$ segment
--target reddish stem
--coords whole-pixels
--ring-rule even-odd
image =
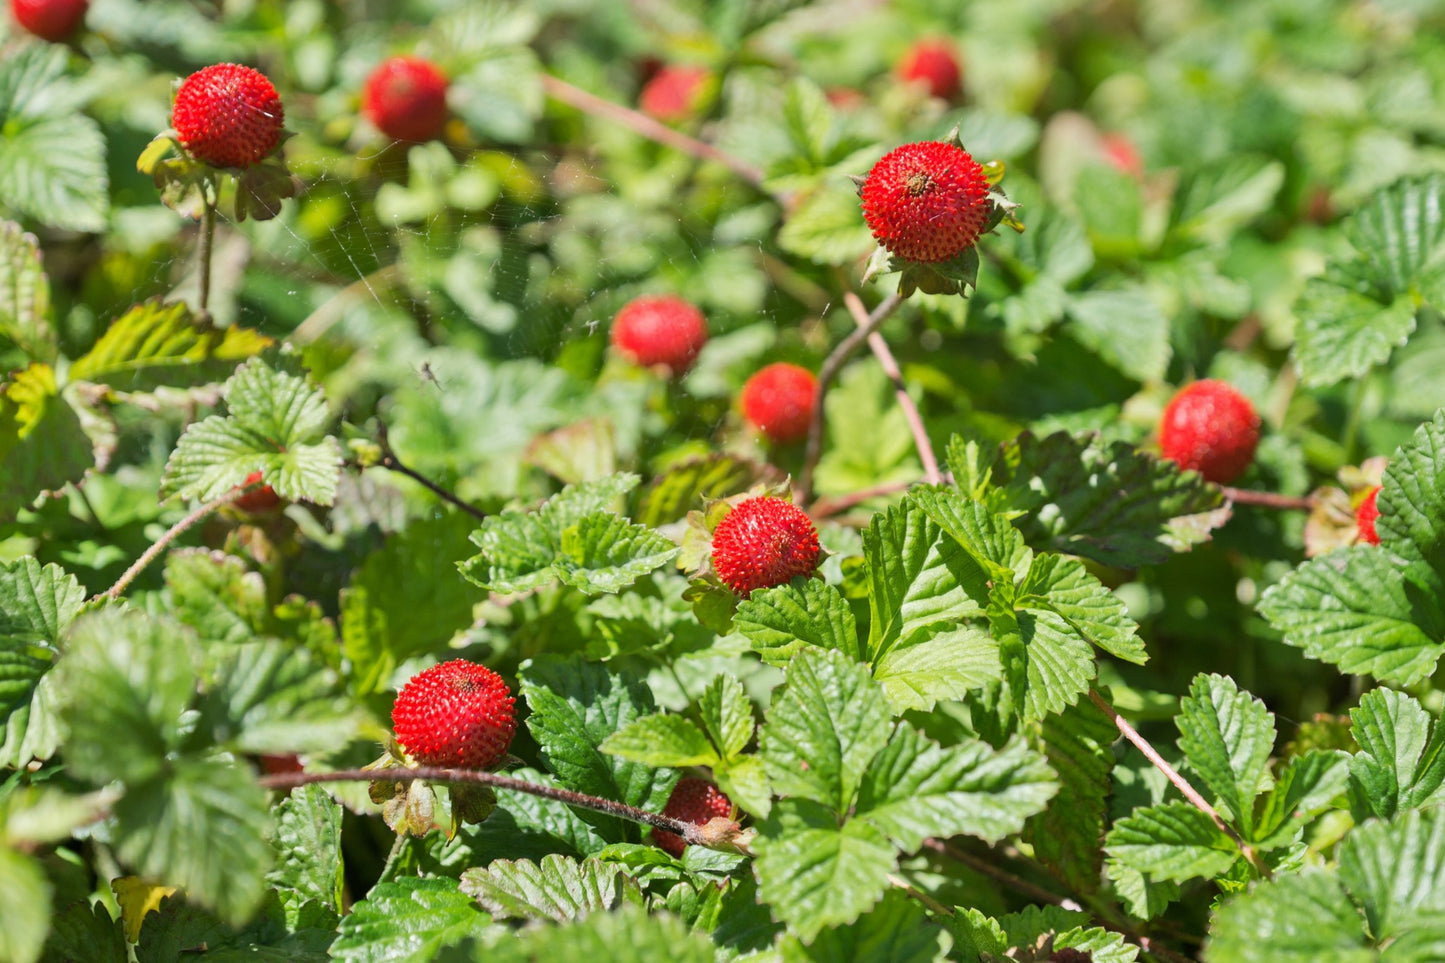
[[[137,576],[178,537],[194,525],[220,508],[234,501],[253,489],[261,487],[264,483],[259,481],[245,486],[238,486],[220,497],[200,506],[172,526],[133,563],[106,592],[96,598],[106,597],[112,600],[117,599]]]
[[[1312,496],[1291,496],[1261,491],[1221,486],[1221,490],[1228,501],[1235,503],[1253,505],[1283,510],[1299,510],[1308,511],[1313,509],[1315,502]]]

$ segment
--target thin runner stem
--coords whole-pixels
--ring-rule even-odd
[[[1299,510],[1308,511],[1314,508],[1315,500],[1309,496],[1291,496],[1262,491],[1221,486],[1221,489],[1227,500],[1239,504],[1253,505],[1284,510]]]
[[[389,445],[387,430],[385,425],[380,425],[378,431],[378,442],[382,452],[379,466],[409,477],[442,499],[466,512],[479,520],[487,519],[487,513],[465,501],[453,493],[402,462]]]
[[[204,197],[204,209],[198,255],[199,287],[198,313],[203,316],[208,315],[208,306],[211,286],[212,260],[216,219],[216,204],[211,192],[203,189]]]
[[[176,523],[142,554],[102,596],[113,600],[117,599],[138,575],[178,537],[197,523],[220,508],[238,499],[248,491],[263,484],[259,481],[248,486],[237,486],[222,496],[200,506]]]

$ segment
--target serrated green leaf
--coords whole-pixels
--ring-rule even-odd
[[[92,444],[75,409],[58,392],[54,371],[45,364],[33,364],[14,375],[0,391],[0,520],[12,519],[19,509],[29,505],[40,495],[58,490],[67,484],[79,481],[95,463]]]
[[[851,820],[840,826],[835,811],[808,799],[783,799],[776,804],[768,818],[758,828],[754,866],[761,898],[805,944],[827,927],[851,923],[880,899],[896,861],[894,848],[879,830],[865,820]]]
[[[744,637],[766,663],[782,668],[787,666],[799,652],[813,647],[840,651],[855,661],[862,658],[855,618],[847,602],[836,588],[818,579],[806,579],[796,585],[790,584],[754,591],[750,597],[739,602],[733,620],[733,628]]]
[[[294,918],[289,918],[279,896],[274,892],[269,894],[256,917],[243,924],[229,925],[202,907],[186,901],[180,893],[163,898],[154,915],[147,915],[136,949],[136,963],[188,963],[202,946],[208,959],[223,963],[323,963],[329,959],[327,951],[334,939],[337,917],[334,912],[316,903],[306,903],[297,908]]]
[[[105,161],[106,143],[98,123],[86,116],[69,112],[52,116],[25,115],[6,111],[0,103],[0,205],[51,226],[75,231],[98,232],[105,228],[110,205],[108,174]]]
[[[938,701],[963,699],[967,694],[1000,679],[1002,671],[998,644],[984,626],[968,624],[953,628],[941,625],[925,627],[911,634],[904,643],[892,648],[875,663],[873,674],[896,712],[912,710],[932,711]]]
[[[557,855],[548,855],[538,863],[526,860],[496,860],[486,867],[469,869],[462,874],[461,889],[497,919],[546,920],[561,923],[585,917],[595,912],[614,910],[624,901],[641,902],[642,897],[636,881],[626,876],[617,864],[588,859],[580,862]]]
[[[967,498],[953,490],[920,488],[909,493],[904,504],[912,502],[964,550],[977,568],[963,584],[972,599],[982,605],[989,596],[988,581],[1011,581],[1014,573],[1023,569],[1030,555],[1019,532],[1005,518],[994,513],[981,503]],[[894,539],[895,544],[905,544],[904,540]]]
[[[1394,349],[1405,343],[1416,327],[1415,306],[1407,296],[1397,297],[1353,289],[1334,277],[1310,279],[1295,307],[1298,318],[1294,356],[1303,384],[1308,387],[1328,386],[1345,379],[1358,378],[1388,358]]]
[[[340,681],[335,673],[318,663],[308,651],[288,642],[269,639],[232,646],[219,655],[214,671],[215,682],[200,706],[202,725],[209,725],[216,744],[254,753],[283,753],[325,750],[344,744],[357,730],[361,720],[355,707],[339,693]]]
[[[1045,812],[1030,818],[1025,828],[1025,838],[1032,844],[1036,858],[1062,879],[1075,892],[1089,893],[1098,889],[1102,864],[1102,843],[1106,826],[1107,802],[1112,786],[1110,777],[1116,761],[1111,747],[1119,734],[1113,723],[1092,702],[1082,701],[1058,715],[1044,718],[1038,738],[1046,759],[1060,781],[1059,793],[1050,800]]]
[[[784,252],[821,264],[839,265],[855,261],[872,248],[873,242],[869,230],[862,217],[856,193],[845,184],[823,184],[806,197],[791,213],[778,234],[777,243]]]
[[[767,477],[767,466],[727,454],[713,454],[702,458],[687,461],[670,468],[651,482],[640,495],[637,521],[652,528],[682,519],[688,511],[702,508],[704,500],[720,498],[739,491],[744,491]]]
[[[805,649],[789,665],[784,688],[774,696],[761,732],[759,752],[775,791],[784,796],[795,796],[816,801],[841,814],[848,811],[871,762],[888,741],[890,716],[889,704],[864,667],[838,652]]]
[[[486,821],[477,825],[463,825],[448,847],[460,861],[454,864],[461,868],[482,862],[484,858],[540,858],[553,853],[582,857],[600,851],[608,844],[577,812],[564,804],[525,793],[508,793],[500,795],[498,807]],[[530,782],[556,787],[558,781],[543,776],[533,769],[511,770],[507,775]]]
[[[4,737],[0,744],[0,765],[14,768],[27,766],[34,760],[47,760],[55,754],[66,734],[59,712],[60,699],[53,675],[48,672],[37,681],[28,703],[14,708],[4,722]]]
[[[267,588],[260,572],[248,570],[245,561],[236,556],[196,549],[183,549],[171,552],[166,559],[165,576],[175,618],[197,630],[199,637],[210,643],[233,644],[248,641],[265,631],[271,614],[266,598]]]
[[[783,963],[850,963],[864,959],[872,963],[935,963],[945,958],[952,941],[943,928],[929,920],[923,908],[899,891],[891,891],[876,906],[855,923],[822,931],[809,947],[796,937],[787,937],[780,946]]]
[[[471,958],[478,963],[531,963],[542,960],[572,963],[604,960],[619,963],[714,963],[717,954],[705,935],[693,931],[671,914],[647,911],[640,907],[628,905],[618,912],[597,914],[585,920],[562,926],[535,926],[479,951]]]
[[[264,876],[271,864],[269,804],[249,768],[214,759],[183,761],[144,782],[133,782],[114,808],[116,848],[121,860],[141,875],[184,888],[192,900],[215,911],[224,920],[236,926],[248,920],[264,895]]]
[[[1014,609],[1003,607],[992,610],[989,615],[991,632],[999,642],[1004,676],[1014,700],[1021,700],[1024,717],[1029,720],[1038,720],[1073,705],[1087,689],[1096,672],[1093,650],[1084,636],[1060,614],[1048,609]]]
[[[1180,733],[1179,746],[1190,766],[1227,810],[1226,818],[1231,817],[1247,830],[1252,829],[1254,797],[1269,786],[1268,763],[1276,735],[1273,716],[1260,700],[1240,690],[1231,678],[1212,674],[1199,674],[1192,683],[1189,696],[1182,700],[1176,720]]]
[[[1445,242],[1445,178],[1432,173],[1424,177],[1404,179],[1378,192],[1345,222],[1345,234],[1364,259],[1373,280],[1397,293],[1408,291],[1426,266],[1437,259]]]
[[[704,727],[722,759],[727,760],[737,757],[752,739],[755,727],[752,703],[739,680],[732,675],[720,674],[713,679],[703,693],[699,701],[700,716]]]
[[[1258,885],[1249,893],[1235,897],[1216,911],[1203,957],[1211,963],[1317,963],[1324,960],[1341,963],[1371,963],[1380,957],[1367,946],[1358,912],[1333,875],[1311,867],[1300,874],[1283,877],[1272,883]]]
[[[0,221],[0,337],[12,342],[33,361],[54,362],[57,348],[50,318],[50,288],[42,263],[42,257],[37,239],[14,222]]]
[[[167,304],[154,300],[133,306],[113,322],[92,348],[69,368],[70,380],[96,382],[121,391],[146,392],[161,386],[182,387],[219,381],[229,376],[237,364],[273,345],[272,339],[252,330],[237,327],[219,329],[194,317],[184,302]]]
[[[1351,808],[1358,822],[1370,816],[1391,817],[1401,810],[1417,808],[1445,800],[1445,728],[1411,696],[1380,687],[1361,696],[1359,707],[1350,711],[1351,731],[1361,750],[1349,760],[1349,781]]]
[[[1022,953],[1038,946],[1041,938],[1047,936],[1051,941],[1055,951],[1073,949],[1085,954],[1092,963],[1131,963],[1138,958],[1139,947],[1125,942],[1123,934],[1106,930],[1098,926],[1090,926],[1091,919],[1087,914],[1066,910],[1058,906],[1029,906],[1021,911],[1000,917],[996,925],[1004,932],[1000,952],[1016,949]]]
[[[558,579],[590,595],[617,592],[631,585],[639,578],[664,566],[675,558],[680,550],[671,540],[657,532],[609,513],[599,513],[586,516],[561,532],[560,554],[552,566]]]
[[[1445,808],[1437,807],[1408,811],[1390,821],[1374,820],[1361,825],[1344,840],[1339,851],[1339,878],[1363,909],[1368,930],[1377,943],[1385,943],[1430,920],[1438,926],[1445,911]]]
[[[1291,758],[1279,774],[1274,788],[1265,799],[1253,824],[1253,831],[1247,838],[1265,851],[1288,845],[1298,828],[1332,806],[1336,798],[1345,792],[1349,776],[1349,757],[1345,752],[1329,750],[1308,752]]]
[[[162,481],[163,491],[203,501],[213,500],[243,483],[251,471],[262,470],[265,481],[284,499],[327,505],[333,504],[342,458],[339,444],[325,433],[332,417],[321,389],[312,386],[298,364],[286,358],[275,359],[253,358],[240,366],[222,389],[229,413],[211,416],[186,428],[168,461]]]
[[[316,901],[338,913],[342,910],[344,881],[341,846],[342,808],[318,784],[296,787],[276,810],[276,830],[272,843],[276,856],[275,864],[266,877],[267,884],[294,894],[297,902]]]
[[[34,963],[40,959],[50,925],[51,886],[39,864],[32,857],[0,845],[0,958],[21,963]]]
[[[18,709],[29,704],[41,679],[51,667],[51,660],[34,657],[21,652],[0,650],[0,721],[6,720]]]
[[[670,769],[655,769],[603,753],[599,747],[609,736],[656,709],[651,693],[639,678],[627,671],[614,672],[599,664],[553,658],[533,660],[521,670],[521,690],[530,711],[526,724],[540,748],[543,761],[566,788],[660,812],[675,780]],[[613,818],[588,814],[587,819],[610,841],[636,841],[638,830]]]
[[[763,761],[756,755],[735,757],[714,767],[713,774],[721,790],[737,805],[747,812],[760,817],[766,817],[771,808],[772,790]]]
[[[1023,609],[1052,613],[1062,619],[1072,631],[1082,639],[1121,659],[1138,664],[1146,663],[1147,657],[1142,640],[1136,635],[1137,625],[1127,616],[1124,602],[1089,573],[1081,561],[1057,555],[1041,555],[1036,557],[1018,589],[1017,605]]]
[[[859,789],[855,815],[874,824],[905,852],[917,851],[925,838],[969,834],[993,842],[1020,830],[1026,818],[1041,810],[1058,789],[1054,774],[1042,758],[1016,739],[997,752],[979,740],[943,748],[908,725],[901,724],[869,767]]]
[[[0,561],[0,647],[9,648],[36,645],[55,648],[73,620],[80,612],[85,602],[85,592],[76,578],[55,564],[42,565],[35,559],[29,556],[11,561]]]
[[[663,714],[641,717],[604,739],[599,748],[604,753],[650,766],[671,766],[678,767],[715,764],[719,757],[702,730],[688,718],[679,715]]]
[[[340,922],[340,934],[331,948],[332,958],[350,963],[429,963],[441,949],[458,943],[468,937],[482,937],[491,923],[490,917],[462,892],[456,880],[444,877],[402,877],[394,881],[379,883]]]
[[[1398,448],[1385,473],[1377,502],[1380,514],[1376,524],[1382,548],[1411,562],[1424,563],[1434,574],[1437,583],[1445,578],[1445,410],[1440,410],[1432,420],[1418,427],[1408,443]]]
[[[1236,844],[1201,811],[1189,803],[1177,801],[1135,810],[1130,816],[1116,822],[1106,837],[1106,852],[1153,879],[1180,882],[1197,877],[1212,878],[1228,870],[1240,855]]]
[[[1163,460],[1121,441],[1107,442],[1096,434],[1073,435],[1060,431],[1040,439],[1026,431],[1004,445],[992,466],[993,491],[990,504],[997,510],[1024,512],[1014,523],[1031,547],[1087,557],[1109,565],[1128,567],[1155,564],[1207,537],[1208,529],[1191,518],[1219,507],[1223,496],[1196,474],[1184,474],[1174,462]]]
[[[1171,356],[1169,319],[1147,291],[1137,288],[1090,290],[1069,295],[1064,308],[1071,322],[1068,329],[1078,341],[1095,352],[1103,360],[1127,376],[1141,382],[1155,381],[1163,377]]]
[[[85,960],[89,963],[129,963],[129,952],[120,920],[113,920],[103,903],[90,904],[83,902],[72,905],[54,918],[52,927],[46,942],[42,963],[70,963],[77,960]]]
[[[1250,154],[1232,154],[1204,164],[1185,175],[1176,195],[1172,230],[1190,239],[1207,243],[1223,243],[1247,223],[1270,208],[1285,179],[1285,166],[1277,160]]]

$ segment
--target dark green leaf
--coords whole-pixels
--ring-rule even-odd
[[[1351,711],[1351,732],[1361,748],[1349,761],[1350,807],[1359,821],[1372,816],[1390,817],[1402,810],[1417,808],[1445,800],[1445,728],[1410,696],[1381,687],[1362,695],[1359,707]]]
[[[587,916],[595,912],[615,910],[624,900],[641,903],[642,897],[636,882],[623,874],[621,866],[592,859],[579,862],[557,855],[549,855],[539,862],[496,860],[484,868],[469,869],[462,875],[461,888],[497,919],[548,920],[561,923]]]
[[[379,883],[340,923],[340,935],[331,948],[332,958],[350,963],[429,963],[442,948],[456,944],[468,937],[482,937],[490,924],[490,917],[479,909],[470,897],[460,891],[458,881],[448,878],[401,877],[395,881]]]
[[[1274,718],[1261,701],[1242,691],[1226,676],[1200,674],[1193,680],[1188,698],[1182,700],[1176,722],[1181,733],[1179,745],[1190,765],[1217,799],[1224,803],[1227,815],[1247,829],[1252,826],[1254,798],[1269,785],[1268,763],[1275,739]]]

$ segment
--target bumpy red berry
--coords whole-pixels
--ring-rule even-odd
[[[362,110],[369,120],[388,137],[399,141],[422,142],[435,138],[441,133],[448,116],[447,99],[448,79],[436,65],[424,59],[413,57],[394,57],[380,64],[370,75],[364,85],[362,96]]]
[[[611,343],[623,354],[638,364],[647,367],[657,365],[664,366],[675,376],[685,373],[692,365],[708,337],[706,319],[695,306],[679,297],[669,296],[642,296],[626,304],[614,318],[610,333]]]
[[[408,754],[422,764],[455,768],[484,769],[499,761],[506,753],[515,731],[514,699],[501,677],[489,668],[466,660],[458,659],[438,664],[416,675],[399,692],[391,715],[397,741]]]
[[[745,383],[740,396],[740,406],[745,419],[773,442],[787,443],[799,440],[807,435],[817,392],[817,378],[807,369],[794,364],[774,363],[759,370]]]
[[[191,155],[216,167],[244,168],[257,164],[276,149],[282,138],[284,123],[284,108],[274,87],[263,73],[242,65],[224,63],[207,67],[189,76],[177,91],[172,114],[172,124],[181,143]]]
[[[960,93],[962,72],[954,47],[950,43],[940,40],[923,40],[915,44],[897,65],[897,75],[905,82],[925,84],[931,96],[943,99],[952,99]]]
[[[730,799],[713,785],[704,780],[690,777],[678,781],[664,808],[663,814],[677,820],[701,826],[718,817],[732,818],[733,808]],[[665,830],[653,829],[654,843],[675,857],[680,857],[688,844],[677,834]]]
[[[72,34],[84,18],[88,5],[88,0],[11,0],[11,9],[15,19],[23,28],[32,34],[48,41],[57,42],[64,40]]]
[[[1183,468],[1197,470],[1209,481],[1224,484],[1234,480],[1248,468],[1253,458],[1260,435],[1260,420],[1251,402],[1234,388],[1222,381],[1206,379],[1197,381],[1178,392],[1166,407],[1161,423],[1159,435],[1163,455]]]
[[[690,66],[666,65],[657,70],[643,87],[639,97],[639,105],[643,112],[663,122],[676,122],[687,119],[696,110],[709,74],[705,68]]]
[[[1359,541],[1371,545],[1380,545],[1380,540],[1375,526],[1380,513],[1378,508],[1377,501],[1381,488],[1376,485],[1357,506],[1355,513]]]
[[[895,256],[919,262],[937,262],[951,259],[975,243],[987,225],[990,211],[988,181],[980,165],[962,148],[944,142],[921,142],[900,146],[884,156],[869,173],[860,190],[864,217],[875,238]]]
[[[281,499],[272,486],[265,485],[247,492],[232,502],[233,506],[243,511],[254,513],[268,511],[277,507],[280,503]],[[262,471],[254,471],[248,475],[242,486],[249,486],[260,482],[263,477]]]
[[[754,590],[786,584],[794,577],[810,575],[817,566],[821,550],[816,529],[806,513],[786,500],[769,495],[744,500],[730,511],[713,533],[712,561],[719,578],[737,594],[746,597]]]

